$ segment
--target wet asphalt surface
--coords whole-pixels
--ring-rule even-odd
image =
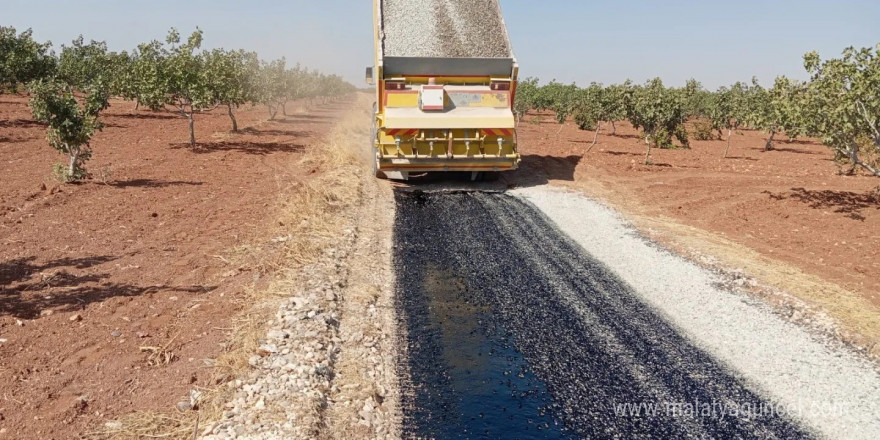
[[[808,438],[812,435],[793,422],[768,411],[767,402],[717,362],[690,343],[635,295],[628,286],[566,237],[529,203],[502,193],[428,193],[398,190],[396,196],[395,244],[396,300],[406,357],[399,367],[403,382],[404,438],[510,438],[533,439],[586,438],[646,439],[767,438]]]

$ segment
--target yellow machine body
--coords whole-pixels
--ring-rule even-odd
[[[383,57],[382,0],[374,0],[375,46],[375,65],[368,74],[376,89],[375,121],[372,136],[377,175],[384,175],[390,178],[405,179],[412,173],[443,171],[491,172],[513,170],[519,166],[520,156],[517,150],[515,117],[513,112],[518,66],[514,58],[427,58]]]

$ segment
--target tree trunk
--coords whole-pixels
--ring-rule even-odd
[[[286,117],[289,116],[286,109],[286,102],[283,102],[281,105],[283,117],[284,116]]]
[[[644,163],[645,165],[649,165],[649,160],[651,149],[650,135],[646,134],[645,140],[647,147]]]
[[[727,158],[728,152],[729,152],[731,137],[732,133],[732,129],[728,128],[727,143],[726,148],[724,152],[723,158]]]
[[[860,162],[861,162],[858,156],[858,146],[854,143],[849,150],[849,156],[852,163],[850,170],[847,173],[847,175],[853,175]]]
[[[76,149],[70,149],[70,160],[68,170],[68,182],[73,181],[77,167],[77,163],[80,152],[78,148]]]
[[[601,125],[598,121],[592,144],[588,147],[587,152],[590,152],[597,142],[600,129],[601,129]]]
[[[233,109],[231,104],[227,105],[228,109],[228,113],[230,118],[232,122],[232,131],[235,132],[239,132],[238,128],[237,121],[233,112]]]
[[[194,128],[194,112],[192,111],[186,116],[188,116],[189,122],[190,140],[190,144],[192,148],[196,148],[196,142]]]
[[[612,126],[612,130],[611,135],[616,135],[616,125],[614,120],[610,121]]]
[[[846,151],[836,150],[849,157],[852,163],[852,168],[846,173],[849,175],[853,174],[858,166],[860,166],[868,171],[875,176],[880,177],[880,169],[876,169],[870,165],[861,161],[858,154],[859,152],[859,148],[857,144],[853,143],[849,150]]]
[[[266,104],[269,111],[270,116],[270,120],[274,120],[277,114],[277,109],[275,106]]]
[[[776,133],[776,131],[775,130],[771,130],[770,135],[765,146],[765,151],[772,151],[773,149],[773,140]]]

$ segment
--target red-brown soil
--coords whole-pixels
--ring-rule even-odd
[[[874,305],[880,305],[880,195],[871,191],[880,186],[880,178],[863,175],[841,176],[830,149],[813,140],[777,141],[774,151],[763,151],[767,134],[748,130],[733,135],[729,158],[722,159],[725,141],[691,141],[691,149],[652,150],[653,165],[644,166],[645,142],[627,122],[618,124],[616,136],[607,135],[610,127],[604,127],[593,150],[585,154],[593,140],[593,132],[581,131],[570,122],[561,128],[550,115],[528,115],[518,128],[519,145],[525,159],[518,177],[575,183],[582,188],[597,188],[614,203],[650,216],[666,216],[687,225],[720,234],[763,255],[788,263],[852,291],[859,292]]]
[[[58,185],[51,176],[52,164],[65,160],[45,142],[45,129],[32,121],[25,97],[2,95],[0,103],[0,313],[0,438],[66,439],[76,437],[117,416],[139,410],[169,411],[196,386],[209,386],[210,371],[203,360],[216,357],[229,330],[231,319],[242,306],[235,297],[257,278],[223,262],[232,247],[265,237],[281,187],[310,173],[298,165],[302,151],[329,129],[348,103],[331,104],[275,122],[264,122],[268,113],[260,107],[237,112],[242,134],[229,134],[230,122],[223,109],[197,116],[198,149],[189,148],[186,120],[172,113],[135,110],[132,102],[114,101],[104,120],[108,126],[93,139],[94,157],[87,165],[95,178],[80,184]],[[167,345],[175,359],[167,365],[149,366],[141,347]]]

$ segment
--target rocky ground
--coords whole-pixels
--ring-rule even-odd
[[[299,269],[278,294],[284,297],[257,350],[249,359],[250,370],[245,376],[227,384],[232,393],[220,420],[208,424],[201,433],[205,439],[364,438],[399,438],[399,402],[395,364],[396,328],[392,300],[390,268],[391,245],[390,222],[393,214],[389,183],[375,180],[364,172],[362,166],[352,165],[348,172],[335,173],[325,184],[332,185],[342,181],[353,188],[355,199],[341,224],[341,234],[328,237],[322,256],[314,263]],[[366,137],[369,119],[351,120],[351,130],[338,138],[342,148],[358,147],[344,143]]]

